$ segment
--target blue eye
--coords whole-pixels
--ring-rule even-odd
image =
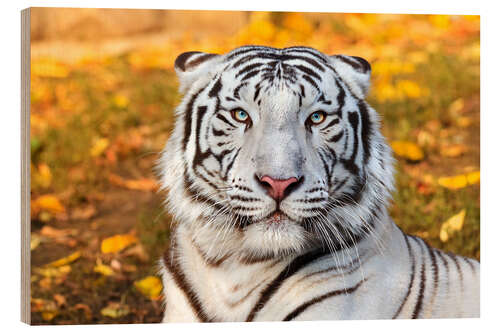
[[[235,120],[239,122],[246,123],[250,120],[250,118],[247,112],[241,109],[237,109],[232,111],[232,116]]]
[[[323,122],[326,117],[324,112],[320,111],[312,113],[309,117],[309,121],[314,125],[317,125]]]

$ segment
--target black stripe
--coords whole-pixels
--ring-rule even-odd
[[[335,290],[320,296],[314,298],[309,301],[304,303],[298,307],[284,318],[283,321],[290,321],[292,320],[306,310],[307,308],[328,298],[340,295],[345,295],[350,294],[356,291],[366,280],[360,280],[355,286],[345,289]]]
[[[297,257],[289,264],[281,272],[261,293],[259,298],[250,312],[246,320],[248,322],[253,320],[257,314],[265,305],[269,300],[277,291],[279,289],[286,279],[293,275],[298,271],[317,259],[329,253],[329,252],[322,248],[317,250],[316,250]]]
[[[414,310],[412,314],[412,319],[416,319],[419,315],[422,308],[425,291],[426,271],[426,266],[425,262],[424,249],[422,245],[420,243],[419,238],[411,236],[417,241],[421,249],[422,259],[422,263],[420,273],[420,283],[417,300]]]
[[[213,322],[206,313],[201,303],[197,294],[193,289],[187,280],[185,275],[180,266],[175,253],[171,256],[168,251],[164,253],[163,259],[166,269],[172,274],[174,281],[177,286],[185,295],[187,299],[189,304],[193,310],[198,319],[202,322]]]
[[[340,119],[339,118],[335,118],[332,120],[326,125],[319,130],[323,131],[329,128],[330,127],[335,125],[339,123],[340,121]]]
[[[332,143],[337,142],[342,138],[344,134],[344,130],[341,131],[337,134],[332,136],[331,138],[327,139],[327,142]]]
[[[208,95],[209,95],[210,98],[217,97],[219,93],[222,88],[221,78],[219,76],[219,78],[212,87]]]
[[[184,112],[184,123],[185,121],[184,136],[182,146],[185,152],[186,148],[188,142],[191,135],[192,118],[194,102],[202,91],[207,87],[205,86],[195,93],[191,98]]]
[[[233,128],[237,128],[238,127],[233,124],[223,116],[219,113],[216,115],[217,120],[218,119],[219,119],[225,123]]]
[[[406,234],[402,233],[406,243],[410,260],[411,264],[411,269],[410,282],[409,282],[406,294],[403,299],[402,302],[399,307],[395,314],[393,315],[392,319],[396,319],[399,315],[407,301],[409,296],[411,293],[414,281],[415,273],[415,258],[410,244],[408,240],[408,236]]]
[[[370,156],[370,141],[372,133],[372,125],[369,117],[368,110],[365,103],[361,99],[358,103],[358,107],[361,115],[362,128],[361,129],[361,138],[363,146],[364,159],[364,163],[367,163]]]
[[[301,65],[295,65],[294,67],[305,73],[310,76],[314,77],[315,78],[321,82],[321,76],[316,73],[316,72],[309,68],[305,66]]]
[[[460,264],[456,255],[450,252],[449,252],[447,253],[446,253],[454,262],[457,269],[457,271],[459,275],[461,287],[462,291],[463,289],[463,275]]]
[[[434,297],[437,291],[438,285],[439,272],[439,268],[436,261],[436,257],[433,249],[429,246],[425,240],[422,240],[424,244],[425,244],[430,255],[431,260],[431,264],[433,275],[433,297]]]
[[[246,66],[239,71],[235,76],[235,78],[237,78],[243,74],[257,67],[264,65],[264,63],[256,62],[258,63],[251,64]]]
[[[307,81],[319,92],[320,90],[317,84],[316,83],[310,76],[303,74],[302,77],[303,78]]]

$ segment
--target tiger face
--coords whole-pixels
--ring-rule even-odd
[[[340,55],[327,56],[311,48],[297,47],[282,49],[246,45],[225,55],[190,52],[182,54],[176,59],[175,66],[184,98],[177,110],[176,126],[163,154],[160,166],[163,186],[169,190],[168,199],[170,209],[181,223],[190,224],[199,229],[197,235],[205,241],[242,250],[257,256],[295,252],[319,243],[334,249],[346,247],[374,231],[392,190],[392,159],[390,151],[380,133],[377,114],[364,100],[370,81],[370,64],[361,58]]]

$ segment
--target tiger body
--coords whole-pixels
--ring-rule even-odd
[[[404,234],[391,220],[386,208],[393,186],[393,161],[390,149],[380,132],[377,113],[363,100],[369,88],[370,65],[360,57],[327,56],[311,48],[297,47],[282,49],[246,45],[223,55],[189,52],[178,56],[175,66],[184,98],[177,110],[176,125],[159,163],[163,187],[168,190],[168,208],[178,223],[171,237],[171,245],[161,262],[165,301],[164,322],[250,321],[479,317],[479,263],[475,260],[446,253],[428,246],[422,239]]]

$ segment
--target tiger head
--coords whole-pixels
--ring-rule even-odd
[[[314,49],[303,47],[279,49],[257,46],[243,46],[223,55],[194,52],[183,53],[175,60],[175,69],[180,82],[180,92],[185,96],[176,110],[176,125],[159,162],[163,186],[168,192],[168,205],[176,220],[194,228],[196,237],[217,247],[225,247],[260,255],[274,255],[300,251],[315,244],[322,244],[333,250],[351,246],[373,232],[385,217],[387,204],[393,187],[391,152],[379,130],[378,115],[364,100],[369,87],[371,67],[363,58],[340,55],[328,56]]]

